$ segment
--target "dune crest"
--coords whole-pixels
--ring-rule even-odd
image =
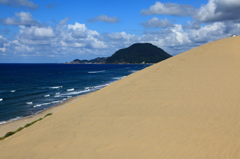
[[[147,158],[182,159],[192,158],[197,159],[218,159],[222,158],[231,159],[235,159],[240,158],[240,153],[239,149],[240,145],[240,81],[240,36],[220,40],[198,47],[149,67],[141,71],[135,73],[81,99],[68,105],[68,106],[42,121],[0,142],[0,158],[16,158],[20,159],[33,158],[76,158],[87,159],[91,158],[102,159],[115,159],[132,158],[143,159]]]

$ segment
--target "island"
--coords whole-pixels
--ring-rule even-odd
[[[150,43],[136,43],[134,44],[133,44],[127,48],[124,48],[117,51],[111,56],[109,57],[100,57],[90,60],[82,60],[76,59],[72,61],[69,63],[66,62],[66,64],[136,64],[157,63],[166,59],[172,57],[171,55],[166,52],[162,49]]]

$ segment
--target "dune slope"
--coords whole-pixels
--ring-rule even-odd
[[[22,159],[31,158],[38,159],[80,158],[85,159],[123,159],[128,158],[145,159],[149,158],[158,159],[186,159],[190,158],[199,159],[235,159],[240,158],[240,71],[240,37],[232,37],[210,43],[196,48],[161,62],[129,76],[106,87],[85,97],[57,112],[40,122],[0,142],[0,158],[9,159],[15,158]]]

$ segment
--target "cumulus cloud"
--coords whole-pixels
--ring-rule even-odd
[[[7,5],[11,7],[16,7],[20,8],[22,7],[26,7],[33,10],[34,10],[36,9],[40,6],[30,1],[26,0],[0,0],[0,3],[4,5]]]
[[[137,36],[130,34],[125,33],[127,32],[114,32],[116,33],[107,34],[107,37],[113,40],[125,39],[129,39],[128,40],[136,37]]]
[[[1,23],[5,25],[16,25],[21,26],[19,25],[29,26],[40,25],[40,23],[32,19],[32,15],[28,12],[18,12],[20,13],[15,13],[15,16],[17,17],[9,17],[5,19],[1,19]]]
[[[60,40],[60,44],[61,43],[63,47],[71,47],[79,48],[98,49],[103,49],[108,47],[106,43],[100,39],[100,35],[97,31],[91,30],[88,29],[85,24],[81,24],[77,22],[74,25],[70,24],[67,26],[68,30],[66,31],[62,30],[61,34],[62,36]]]
[[[207,4],[202,6],[201,7],[193,17],[194,18],[200,21],[205,22],[212,22],[223,21],[240,19],[239,14],[240,16],[240,1],[238,0],[209,0]]]
[[[144,15],[151,15],[155,14],[164,15],[183,16],[188,16],[193,14],[194,12],[194,7],[190,5],[182,5],[175,3],[164,3],[166,4],[157,1],[157,2],[148,9],[145,9],[141,10],[141,14]]]
[[[52,44],[52,40],[55,36],[55,34],[53,28],[49,27],[41,27],[33,26],[29,27],[21,26],[20,29],[18,37],[17,35],[17,39],[21,44],[30,45],[28,46],[34,45],[38,46],[36,47],[43,45],[50,45]]]
[[[50,27],[45,27],[47,28],[41,27],[31,26],[33,27],[21,27],[20,34],[24,34],[30,37],[32,38],[30,39],[37,39],[46,38],[50,38],[55,36],[53,29]]]
[[[0,50],[1,52],[5,52],[6,50],[5,46],[7,43],[6,37],[5,39],[1,34],[0,36]]]
[[[89,22],[92,22],[93,23],[97,21],[101,21],[109,23],[118,23],[119,21],[118,17],[109,17],[106,15],[101,15],[99,16],[89,20]]]
[[[143,23],[141,23],[142,26],[147,27],[158,27],[162,28],[167,27],[172,27],[173,25],[172,23],[167,20],[169,19],[164,18],[166,19],[161,19],[160,21],[157,17],[153,17],[153,18]]]
[[[66,18],[65,18],[58,23],[57,28],[57,29],[61,29],[61,28],[65,27],[69,19],[67,16]]]
[[[192,21],[194,22],[190,21],[187,21],[184,25],[183,23],[183,27],[186,29],[200,29],[201,25],[201,22],[199,21]]]
[[[73,25],[69,24],[68,27],[68,29],[73,30],[77,30],[83,32],[87,31],[87,29],[85,25],[86,24],[81,24],[77,22]]]

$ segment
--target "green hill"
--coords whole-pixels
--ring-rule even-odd
[[[107,58],[105,62],[106,63],[156,63],[171,57],[171,55],[170,55],[160,48],[149,43],[136,43],[127,48],[121,49],[116,52],[110,57]]]

